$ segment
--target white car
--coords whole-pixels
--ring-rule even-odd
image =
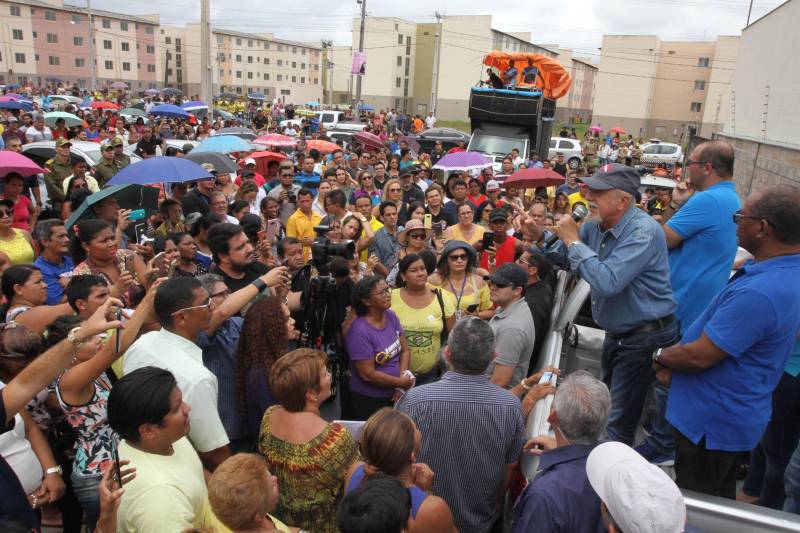
[[[641,146],[642,152],[641,165],[648,169],[652,169],[662,164],[670,168],[677,162],[681,161],[683,157],[681,146],[673,143],[657,142],[644,144]]]
[[[548,157],[551,161],[555,160],[559,152],[564,154],[566,164],[571,169],[577,169],[583,163],[583,157],[582,148],[579,141],[572,138],[552,137],[550,143]]]

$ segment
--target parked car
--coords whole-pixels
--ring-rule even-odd
[[[458,146],[459,142],[464,142],[465,146],[469,143],[471,135],[455,129],[447,128],[433,128],[416,135],[410,135],[409,137],[416,140],[420,146],[420,151],[427,152],[431,152],[434,148],[436,142],[441,141],[445,151]]]
[[[588,283],[565,271],[559,271],[550,323],[545,339],[539,353],[539,369],[551,365],[561,368],[562,376],[578,370],[584,370],[600,378],[601,349],[606,334],[591,318],[590,289]],[[687,490],[682,490],[687,510],[689,524],[701,531],[735,533],[777,533],[800,531],[800,516],[732,500],[715,497]],[[547,420],[554,397],[549,396],[535,404],[526,421],[526,438],[545,434],[552,434]],[[524,454],[520,464],[523,475],[530,480],[536,475],[539,462],[539,456]]]
[[[582,148],[579,141],[571,138],[556,137],[552,137],[550,143],[548,155],[548,159],[555,160],[558,152],[564,153],[565,161],[568,167],[572,169],[576,169],[583,163],[583,157]]]
[[[200,143],[197,141],[189,140],[167,139],[166,142],[167,147],[172,147],[182,151],[185,144],[191,144],[193,147]],[[125,146],[124,153],[131,157],[133,163],[135,157],[137,162],[142,159],[139,156],[135,154],[136,144]],[[160,153],[160,148],[156,148],[156,155],[164,155]]]
[[[671,169],[675,163],[681,161],[683,157],[681,146],[673,143],[657,142],[643,144],[641,147],[642,151],[641,165],[647,169],[653,169],[662,164]]]
[[[316,111],[311,117],[300,117],[293,119],[284,120],[279,123],[280,127],[284,129],[287,125],[294,126],[302,126],[302,122],[303,118],[313,119],[317,119],[322,126],[329,130],[350,131],[354,133],[362,131],[366,128],[366,124],[361,122],[344,121],[345,113],[342,111],[328,110]]]

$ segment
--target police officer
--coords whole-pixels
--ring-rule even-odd
[[[111,141],[111,143],[114,148],[114,159],[117,165],[118,171],[130,165],[131,161],[130,157],[124,153],[124,143],[122,137],[116,135]]]
[[[52,207],[57,213],[61,213],[61,207],[65,199],[63,184],[64,179],[71,175],[73,171],[70,160],[70,150],[72,145],[69,139],[63,138],[59,138],[55,143],[55,149],[56,153],[55,157],[45,162],[45,168],[50,171],[45,174],[45,182],[47,191]]]
[[[101,145],[101,152],[102,156],[100,161],[95,165],[95,176],[99,183],[100,187],[104,187],[109,180],[118,172],[120,168],[115,155],[115,149],[111,142],[106,142]]]

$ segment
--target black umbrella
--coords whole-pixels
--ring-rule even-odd
[[[218,152],[198,152],[192,151],[183,158],[192,161],[198,164],[209,163],[213,164],[217,172],[224,173],[231,173],[236,171],[236,166],[233,160],[226,155]]]
[[[229,127],[227,128],[223,128],[217,131],[214,135],[231,135],[239,137],[246,140],[251,141],[256,138],[256,134],[253,130],[249,128],[239,127]]]

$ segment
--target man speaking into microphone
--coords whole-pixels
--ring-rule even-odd
[[[609,418],[608,433],[610,439],[632,445],[645,398],[655,378],[652,368],[652,353],[658,348],[675,344],[679,338],[670,281],[666,240],[658,222],[635,205],[641,178],[634,169],[620,164],[608,164],[599,168],[593,176],[581,179],[586,187],[585,198],[597,206],[597,217],[579,224],[571,217],[563,217],[553,231],[560,240],[551,245],[545,245],[545,253],[555,262],[567,267],[587,282],[591,288],[591,307],[594,321],[606,331],[601,360],[602,378],[609,388],[612,399],[612,410]],[[543,229],[530,227],[535,240],[540,240]]]

